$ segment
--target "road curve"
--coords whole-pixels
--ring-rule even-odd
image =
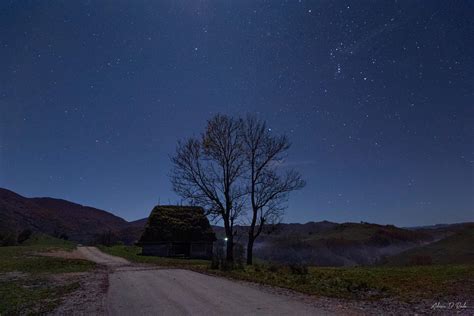
[[[150,269],[131,264],[125,259],[104,254],[94,247],[80,247],[81,253],[87,258],[95,262],[106,265],[112,268],[109,278],[106,307],[108,315],[251,315],[327,315],[328,312],[287,296],[279,295],[264,291],[253,285],[239,282],[235,282],[222,278],[202,274],[191,271],[179,269]]]
[[[116,267],[120,266],[129,265],[130,263],[129,261],[123,258],[110,255],[101,252],[98,248],[94,247],[78,247],[78,252],[87,259],[96,263],[111,267]]]

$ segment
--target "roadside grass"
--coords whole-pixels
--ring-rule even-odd
[[[54,250],[59,249],[67,251],[71,251],[76,248],[76,244],[70,241],[53,237],[48,235],[42,234],[33,234],[30,238],[23,243],[22,246],[28,246],[33,248],[37,248],[41,251],[47,251],[50,249]]]
[[[53,286],[49,284],[46,279],[35,278],[32,280],[18,280],[6,282],[0,282],[0,315],[39,314],[43,314],[51,311],[60,304],[60,297],[77,289],[80,285],[76,282],[62,286]]]
[[[209,274],[285,288],[312,295],[338,298],[376,300],[383,298],[394,298],[407,302],[416,302],[422,299],[430,299],[454,297],[462,290],[473,292],[474,276],[474,265],[450,265],[395,267],[382,266],[372,267],[310,267],[306,269],[304,267],[267,264],[256,264],[238,269],[226,271],[211,269],[209,261],[154,257],[139,255],[141,248],[134,246],[114,246],[112,247],[100,247],[103,251],[112,255],[123,257],[133,262],[154,264],[166,267],[183,268]]]
[[[95,267],[94,263],[84,260],[58,258],[42,256],[38,253],[56,250],[71,251],[76,247],[73,243],[38,234],[20,246],[0,247],[0,315],[17,314],[40,314],[50,312],[61,303],[61,297],[73,291],[79,287],[79,283],[72,281],[65,281],[58,284],[52,278],[55,274],[88,271]]]
[[[224,273],[234,278],[282,287],[313,295],[351,299],[361,299],[374,300],[391,297],[407,302],[438,298],[455,297],[470,278],[472,283],[474,272],[474,266],[468,265],[425,266],[407,267],[340,267],[336,268],[322,267],[309,267],[307,273],[294,272],[291,268],[283,266],[260,266],[248,266],[241,270],[234,270]]]

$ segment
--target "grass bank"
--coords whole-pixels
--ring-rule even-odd
[[[139,255],[141,248],[134,246],[101,247],[104,252],[114,255],[123,257],[133,262],[153,264],[166,267],[179,267],[226,277],[286,288],[313,295],[339,298],[376,300],[387,297],[395,298],[407,302],[429,299],[455,297],[459,291],[473,291],[474,265],[446,265],[403,267],[344,267],[340,268],[310,267],[309,268],[259,264],[229,271],[223,271],[210,269],[210,261],[165,258],[144,256]]]
[[[63,281],[59,283],[53,279],[54,275],[65,273],[89,271],[96,265],[86,260],[68,259],[42,256],[38,254],[56,250],[71,251],[76,247],[73,243],[46,236],[37,235],[32,237],[20,246],[0,247],[0,315],[19,314],[41,314],[49,312],[61,303],[61,297],[78,288],[79,283]]]

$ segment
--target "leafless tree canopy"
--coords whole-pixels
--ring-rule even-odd
[[[305,184],[299,173],[294,170],[287,170],[284,172],[280,172],[281,162],[290,146],[290,144],[286,136],[274,136],[267,128],[265,122],[249,115],[243,125],[243,131],[242,135],[243,143],[243,151],[245,155],[247,174],[247,191],[250,197],[251,222],[250,222],[247,251],[247,263],[252,265],[253,249],[253,245],[255,240],[261,233],[265,225],[278,222],[283,214],[285,208],[289,193],[295,190],[301,189]]]
[[[302,188],[305,184],[299,173],[293,170],[280,171],[280,163],[290,146],[288,139],[284,136],[274,136],[266,127],[264,122],[253,117],[249,116],[244,120],[236,119],[223,115],[215,115],[208,123],[205,131],[201,138],[191,138],[186,141],[178,143],[176,153],[172,160],[173,166],[171,177],[174,191],[186,200],[196,205],[204,207],[213,219],[220,219],[224,224],[227,240],[227,260],[233,260],[233,254],[234,226],[239,218],[248,210],[250,214],[249,239],[247,250],[248,263],[252,262],[253,243],[260,234],[266,224],[278,222],[282,215],[290,192]]]
[[[172,159],[173,167],[171,177],[173,188],[180,196],[194,204],[202,206],[208,211],[211,217],[222,219],[225,228],[227,239],[227,260],[232,260],[234,229],[234,224],[244,210],[244,200],[245,192],[244,188],[239,182],[244,171],[244,162],[241,152],[240,131],[242,127],[242,121],[221,115],[217,115],[208,121],[207,128],[201,139],[191,138],[184,142],[178,143],[176,154]]]

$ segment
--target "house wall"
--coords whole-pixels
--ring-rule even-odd
[[[146,255],[168,257],[178,256],[179,257],[187,257],[199,259],[211,259],[213,254],[213,243],[160,243],[158,244],[146,244],[142,245],[142,255]]]
[[[165,257],[169,256],[169,251],[171,244],[165,243],[163,244],[153,244],[143,245],[142,248],[142,254],[144,255],[161,256]]]

